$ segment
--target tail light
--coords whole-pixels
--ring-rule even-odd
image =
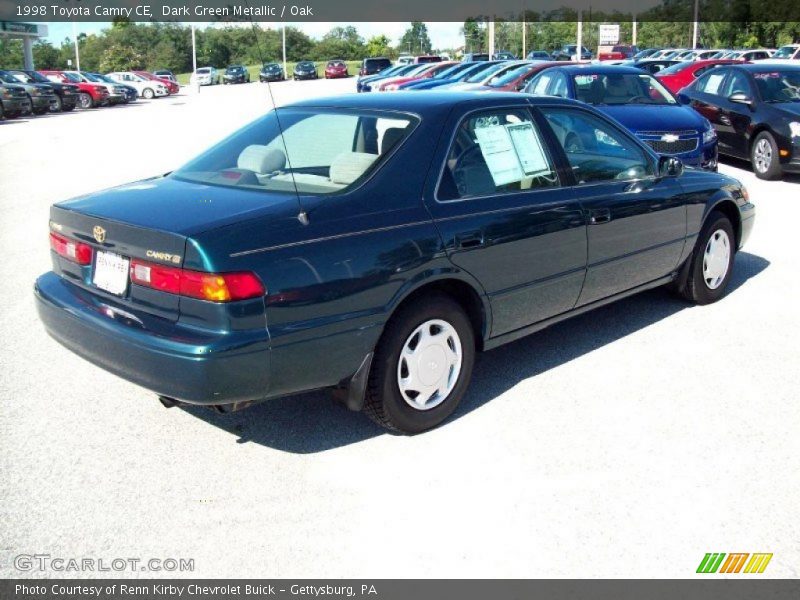
[[[253,298],[265,295],[266,291],[258,277],[252,272],[211,273],[174,268],[132,259],[130,271],[132,283],[178,295],[216,302],[226,302]]]
[[[52,232],[50,234],[50,246],[58,255],[78,264],[83,265],[87,265],[91,263],[92,255],[92,249],[89,245],[69,239]]]

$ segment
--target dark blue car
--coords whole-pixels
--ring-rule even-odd
[[[576,99],[591,105],[620,122],[659,154],[678,157],[684,163],[690,166],[715,171],[718,165],[718,151],[717,134],[709,121],[691,108],[681,105],[673,95],[651,75],[632,67],[592,65],[576,65],[564,67],[552,67],[543,71],[532,80],[525,89],[527,93]]]
[[[453,413],[469,385],[475,355],[601,305],[650,288],[667,285],[693,303],[709,304],[723,296],[734,266],[734,255],[751,233],[755,210],[741,184],[728,176],[683,168],[678,158],[661,157],[616,122],[590,106],[572,101],[513,93],[490,94],[421,92],[413,94],[368,94],[309,100],[270,112],[174,172],[53,205],[50,214],[51,271],[38,278],[34,288],[39,315],[49,333],[63,345],[97,365],[155,392],[166,406],[203,403],[229,412],[260,401],[314,389],[331,389],[350,409],[361,410],[389,429],[413,434],[436,426]]]

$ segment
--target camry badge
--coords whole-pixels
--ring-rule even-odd
[[[93,236],[95,240],[99,243],[103,243],[106,238],[106,230],[98,225],[93,226]]]
[[[674,134],[665,134],[661,136],[661,141],[669,143],[673,143],[679,140],[679,136]]]

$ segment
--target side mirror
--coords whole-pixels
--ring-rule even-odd
[[[750,97],[743,93],[735,93],[728,97],[728,99],[730,102],[742,104],[746,105],[752,109],[753,101]]]
[[[661,156],[659,160],[659,174],[663,177],[677,177],[683,174],[684,166],[681,160],[675,157],[665,156]]]
[[[680,104],[685,105],[689,105],[691,101],[691,98],[687,95],[683,93],[677,93],[677,98]]]

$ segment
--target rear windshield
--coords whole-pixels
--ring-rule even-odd
[[[659,105],[676,104],[674,97],[652,76],[648,74],[615,74],[581,74],[573,76],[577,92],[578,99],[590,104],[620,105],[625,104],[654,104]]]
[[[270,192],[283,192],[323,195],[345,192],[359,185],[383,162],[388,154],[409,135],[417,121],[416,117],[404,114],[349,110],[281,108],[277,111],[284,134],[280,135],[275,110],[242,129],[170,175],[180,179],[227,187],[255,189]]]
[[[489,59],[489,55],[487,54],[474,54],[470,57],[472,61],[488,61]]]
[[[391,65],[391,60],[383,58],[381,59],[365,59],[364,63],[364,67],[369,68],[380,68],[382,69]]]
[[[416,61],[418,64],[429,63],[433,63],[442,62],[442,58],[439,56],[421,56],[417,57]]]
[[[345,66],[343,61],[329,61],[328,64],[328,66],[340,67]]]

